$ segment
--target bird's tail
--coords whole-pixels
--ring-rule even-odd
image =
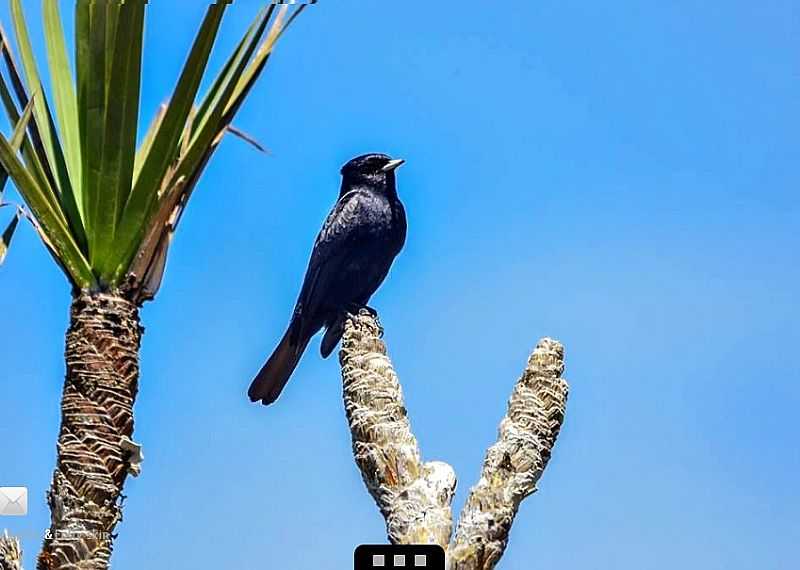
[[[261,369],[253,381],[248,391],[248,396],[252,402],[261,401],[263,405],[268,405],[276,401],[297,365],[311,337],[301,338],[295,338],[298,336],[294,330],[295,323],[292,323],[284,336],[270,357]]]

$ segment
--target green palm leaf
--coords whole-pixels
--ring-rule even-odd
[[[67,269],[75,285],[81,288],[90,288],[96,283],[90,267],[83,255],[59,212],[53,206],[52,201],[48,195],[49,189],[44,189],[39,186],[30,173],[16,156],[14,149],[6,138],[0,135],[0,160],[11,177],[23,197],[48,237],[58,257]]]
[[[121,6],[115,27],[114,56],[110,74],[107,78],[106,111],[104,121],[105,131],[102,138],[102,154],[101,169],[98,179],[99,186],[95,191],[99,198],[94,230],[95,246],[92,251],[91,262],[101,275],[108,276],[116,267],[117,256],[114,247],[115,230],[130,192],[136,155],[136,138],[138,118],[144,13],[144,2],[129,2]]]
[[[0,135],[0,191],[10,177],[30,210],[30,220],[75,287],[108,290],[124,286],[131,299],[139,301],[151,297],[159,287],[169,243],[193,189],[226,131],[230,131],[260,148],[251,137],[231,127],[231,121],[263,69],[278,38],[303,8],[296,9],[286,21],[288,8],[270,6],[260,11],[201,100],[198,94],[228,1],[209,5],[169,102],[160,107],[137,148],[144,19],[147,3],[143,0],[75,0],[74,78],[57,0],[43,0],[43,19],[54,114],[44,92],[23,11],[22,0],[9,0],[22,66],[18,66],[4,32],[0,27],[0,53],[6,74],[0,74],[0,102],[15,129],[9,140]]]
[[[119,266],[125,266],[133,256],[144,233],[144,224],[148,214],[157,198],[164,177],[170,164],[176,155],[178,142],[191,109],[217,35],[226,4],[216,4],[209,7],[199,33],[195,41],[169,104],[165,115],[154,136],[150,150],[145,158],[135,184],[124,208],[115,243],[115,252],[121,253],[114,277],[118,278],[124,270]]]
[[[81,166],[80,130],[78,120],[78,109],[73,78],[72,77],[58,5],[57,1],[43,1],[43,11],[48,59],[59,126],[64,142],[64,150],[70,182],[74,193],[77,210],[83,222],[83,196],[81,190],[82,177]]]
[[[63,152],[46,98],[43,91],[36,62],[34,57],[20,0],[11,0],[11,10],[29,92],[41,92],[42,96],[36,99],[34,110],[37,126],[47,158],[47,162],[54,177],[53,184],[65,206],[64,210],[75,230],[80,229],[82,225],[73,193]]]

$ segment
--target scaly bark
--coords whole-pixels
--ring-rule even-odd
[[[61,427],[57,447],[57,463],[48,497],[52,520],[38,562],[38,570],[106,570],[109,564],[115,527],[122,517],[122,490],[127,475],[138,471],[138,450],[131,440],[133,429],[133,407],[138,388],[139,366],[138,355],[142,331],[136,306],[124,298],[110,294],[80,293],[74,298],[71,309],[71,322],[66,337],[66,375],[62,401]]]
[[[22,554],[20,545],[18,539],[11,537],[5,532],[0,538],[0,570],[22,570]]]
[[[564,350],[561,344],[547,337],[539,342],[511,396],[506,416],[501,421],[498,440],[487,452],[479,482],[472,489],[460,517],[454,541],[449,551],[449,569],[454,570],[488,570],[494,568],[504,553],[513,521],[522,500],[537,490],[537,483],[547,465],[563,421],[569,385],[561,378],[564,367]]]
[[[389,540],[396,544],[437,544],[445,548],[452,532],[451,502],[456,484],[455,474],[449,465],[439,462],[422,463],[417,442],[411,430],[397,376],[386,354],[386,347],[380,337],[382,332],[374,317],[362,309],[360,314],[349,318],[345,328],[340,355],[343,379],[345,408],[352,435],[354,456],[367,487],[385,518]]]
[[[453,543],[449,544],[452,531],[451,503],[456,483],[455,473],[449,465],[439,462],[422,463],[416,439],[411,431],[399,382],[388,356],[377,319],[366,311],[347,318],[340,353],[346,413],[352,435],[355,460],[369,491],[385,518],[390,542],[398,544],[436,543],[446,549],[449,570],[491,570],[505,552],[511,526],[521,501],[536,490],[536,485],[547,464],[564,418],[568,386],[561,377],[564,367],[564,349],[559,342],[545,338],[539,342],[511,395],[507,413],[500,425],[498,441],[488,450],[479,482],[472,490],[462,513]]]

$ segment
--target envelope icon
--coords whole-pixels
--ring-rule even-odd
[[[28,492],[26,487],[0,487],[0,516],[23,516],[27,515]]]

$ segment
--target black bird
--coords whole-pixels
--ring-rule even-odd
[[[251,384],[248,393],[250,399],[268,405],[277,399],[299,361],[310,339],[323,327],[327,329],[321,344],[321,353],[324,358],[328,357],[342,336],[346,314],[366,306],[370,298],[384,280],[394,259],[404,245],[407,228],[405,211],[397,195],[395,171],[404,161],[392,159],[384,154],[367,154],[350,160],[341,170],[342,184],[338,199],[316,239],[303,283],[288,329],[277,347]]]

